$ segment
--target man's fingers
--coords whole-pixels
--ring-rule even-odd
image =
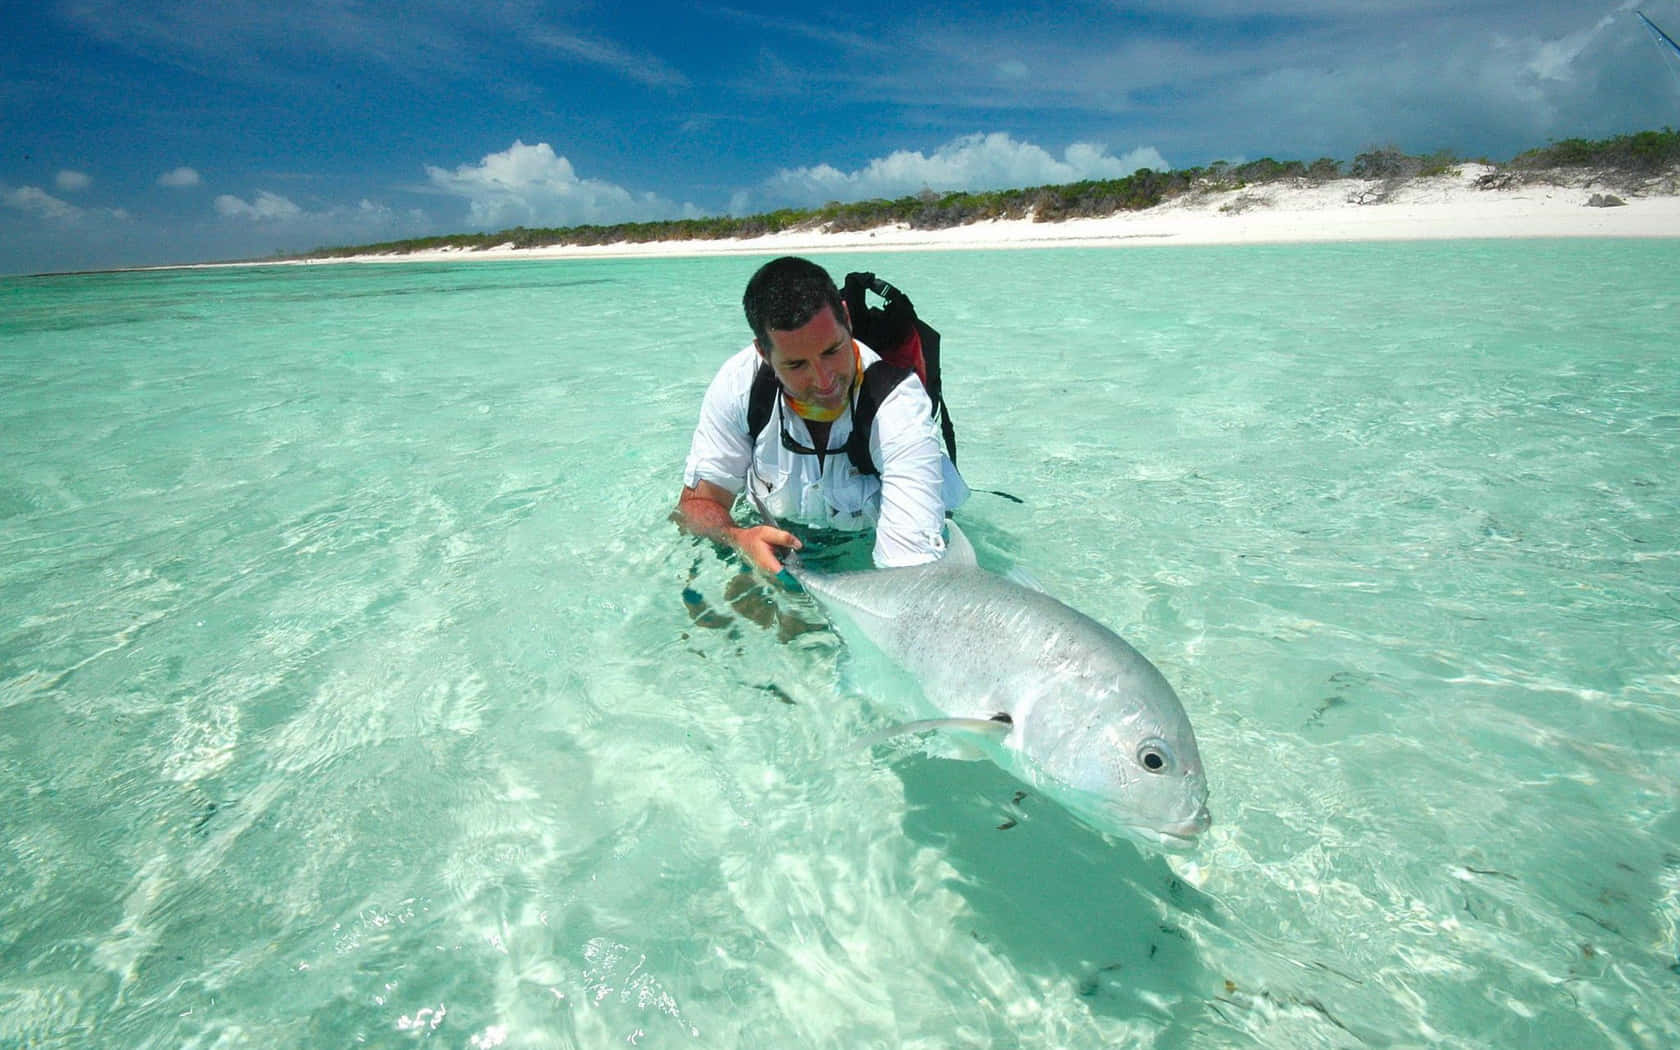
[[[772,530],[777,539],[773,540],[774,546],[795,550],[802,548],[803,544],[797,537],[788,532],[781,530]]]
[[[776,555],[774,534],[778,531],[761,527],[749,531],[747,543],[742,545],[742,551],[756,567],[773,575],[781,571],[782,567]]]

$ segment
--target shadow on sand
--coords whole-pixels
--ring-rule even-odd
[[[1051,800],[1031,791],[990,763],[936,758],[917,753],[893,759],[909,804],[903,830],[914,840],[938,847],[963,877],[955,888],[971,904],[972,935],[1026,971],[1052,982],[1067,982],[1097,1012],[1120,1018],[1157,1021],[1163,1028],[1157,1046],[1188,1045],[1192,1036],[1209,1022],[1207,1002],[1218,994],[1218,979],[1200,964],[1188,926],[1220,922],[1215,902],[1178,878],[1161,855],[1127,841],[1110,838],[1086,827]]]

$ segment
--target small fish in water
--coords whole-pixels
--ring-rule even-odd
[[[1191,725],[1175,691],[1153,665],[1113,631],[1041,591],[980,569],[966,539],[952,522],[948,550],[942,561],[922,566],[829,574],[807,572],[791,557],[788,570],[834,619],[843,639],[868,641],[915,678],[941,717],[896,728],[892,733],[937,729],[970,730],[992,743],[991,755],[1006,771],[1048,794],[1097,830],[1122,834],[1165,849],[1186,849],[1210,826],[1205,775]]]

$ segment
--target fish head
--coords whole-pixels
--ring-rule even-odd
[[[1077,816],[1098,830],[1122,835],[1156,848],[1179,852],[1190,849],[1211,824],[1206,777],[1194,735],[1181,707],[1175,713],[1140,712],[1122,719],[1091,718],[1072,728],[1040,761],[1040,772],[1059,783],[1059,796]]]

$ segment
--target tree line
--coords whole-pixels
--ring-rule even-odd
[[[1391,148],[1361,153],[1347,164],[1325,157],[1308,163],[1264,158],[1239,164],[1220,163],[1162,173],[1145,168],[1122,178],[1008,190],[939,193],[929,190],[901,198],[829,203],[819,208],[778,210],[760,214],[551,228],[515,227],[497,232],[442,235],[362,245],[320,248],[304,257],[326,259],[355,255],[402,254],[447,248],[472,251],[504,245],[524,248],[749,238],[791,230],[814,229],[851,233],[895,224],[928,231],[990,220],[1030,218],[1050,222],[1143,210],[1192,192],[1218,192],[1276,183],[1317,184],[1344,178],[1392,181],[1447,173],[1467,161],[1447,151],[1412,156]],[[1600,140],[1570,139],[1521,153],[1499,170],[1508,177],[1556,169],[1604,169],[1627,174],[1654,174],[1680,165],[1680,132],[1667,128]]]

